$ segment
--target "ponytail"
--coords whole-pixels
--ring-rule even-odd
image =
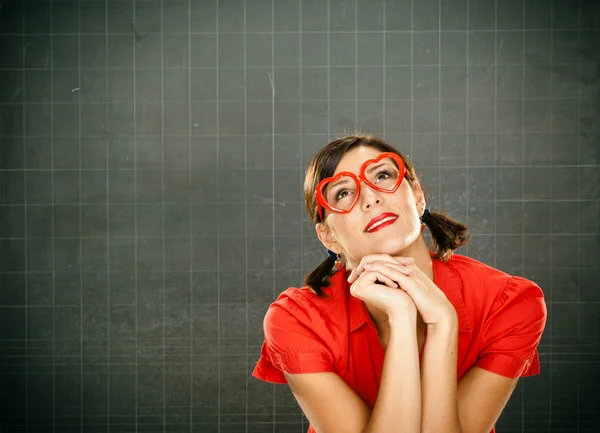
[[[430,212],[426,209],[421,218],[422,222],[426,224],[431,234],[431,242],[436,258],[444,262],[448,260],[456,249],[467,244],[470,239],[467,226],[453,219],[446,214],[441,212]]]
[[[326,295],[322,288],[328,287],[330,283],[329,277],[334,273],[336,266],[336,262],[329,254],[326,259],[316,268],[310,273],[306,277],[304,282],[318,297],[325,297]]]

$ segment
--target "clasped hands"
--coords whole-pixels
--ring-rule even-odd
[[[348,282],[352,284],[350,290],[352,295],[382,310],[390,316],[397,314],[414,313],[418,311],[428,328],[435,328],[441,326],[454,326],[457,322],[456,312],[453,306],[444,293],[415,263],[413,257],[392,256],[385,254],[371,254],[363,257],[360,263],[350,274]]]

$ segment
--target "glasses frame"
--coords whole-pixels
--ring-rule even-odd
[[[397,154],[392,152],[386,152],[381,154],[376,158],[365,161],[361,167],[359,176],[351,172],[341,172],[334,176],[326,178],[319,182],[316,191],[319,218],[323,221],[324,208],[336,213],[345,214],[350,212],[354,207],[360,195],[360,182],[362,181],[375,190],[386,193],[393,193],[399,188],[402,183],[404,178],[411,179],[410,174],[407,169],[403,159]],[[349,176],[354,180],[357,186],[357,192],[352,203],[348,209],[339,209],[328,204],[323,194],[323,190],[326,185],[335,181],[344,176]],[[385,158],[392,158],[396,163],[401,175],[398,182],[392,190],[383,189],[369,182],[365,176],[365,169],[369,166]]]

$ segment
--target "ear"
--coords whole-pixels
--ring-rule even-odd
[[[426,202],[424,194],[420,184],[418,181],[414,181],[412,185],[412,190],[415,201],[416,207],[419,215],[422,215],[426,207]]]
[[[315,229],[317,233],[318,238],[327,249],[337,254],[342,254],[342,246],[338,243],[325,223],[319,223],[315,225]]]

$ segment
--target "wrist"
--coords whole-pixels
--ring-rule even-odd
[[[416,313],[412,314],[411,312],[407,311],[397,312],[388,314],[388,320],[391,331],[398,330],[403,330],[416,331]]]
[[[428,323],[428,330],[433,330],[437,329],[443,331],[445,330],[450,331],[458,327],[458,317],[456,311],[451,304],[446,308],[442,309],[436,316],[436,320],[432,323]]]
[[[452,335],[458,333],[458,321],[456,317],[449,317],[437,321],[436,323],[427,324],[428,335]]]

